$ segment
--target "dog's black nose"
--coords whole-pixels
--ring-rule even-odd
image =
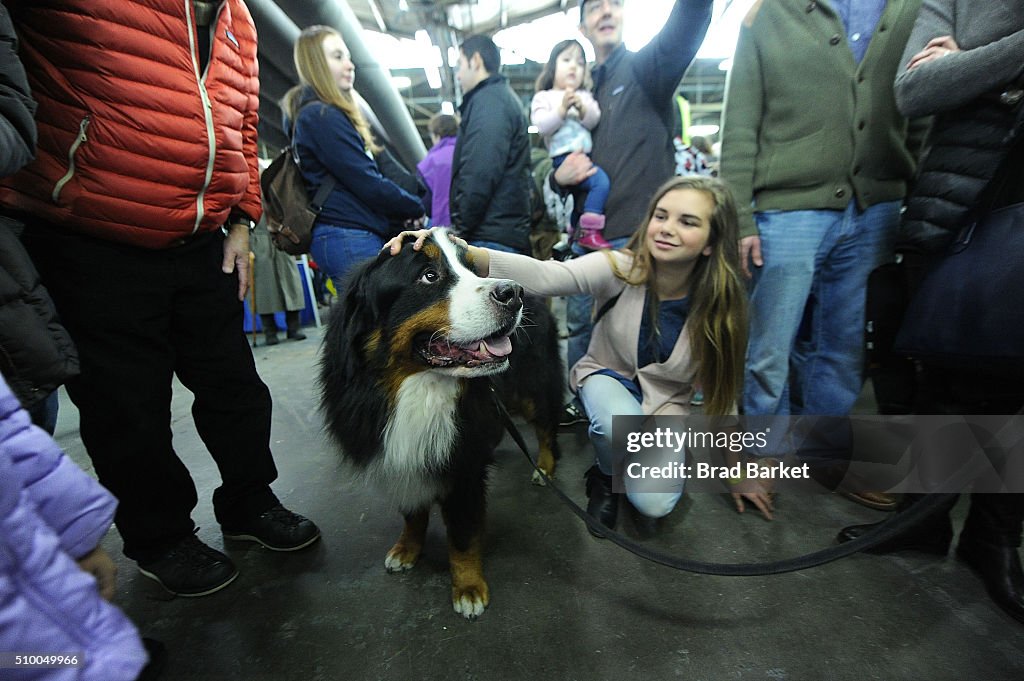
[[[491,296],[498,305],[514,310],[519,310],[522,306],[522,301],[523,289],[519,284],[509,281],[496,283],[491,292]]]

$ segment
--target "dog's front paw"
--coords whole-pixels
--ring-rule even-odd
[[[481,580],[475,584],[452,587],[452,598],[454,611],[471,621],[482,615],[489,603],[489,590],[485,581]]]
[[[540,486],[546,486],[546,478],[547,477],[554,477],[545,471],[546,476],[542,474],[539,470],[535,469],[534,468],[531,479],[532,484]]]
[[[389,573],[401,572],[409,570],[414,567],[420,554],[420,547],[413,548],[403,543],[399,542],[389,551],[385,559],[385,567]]]

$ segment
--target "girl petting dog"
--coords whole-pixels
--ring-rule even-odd
[[[586,355],[569,372],[571,389],[581,397],[590,418],[589,435],[596,451],[596,463],[587,471],[588,512],[608,528],[614,528],[618,512],[618,495],[613,492],[611,475],[622,452],[612,450],[612,416],[689,415],[694,384],[704,385],[707,415],[732,415],[741,389],[747,325],[745,289],[738,274],[738,221],[734,200],[725,185],[714,177],[686,176],[671,179],[656,191],[643,221],[623,250],[603,250],[564,262],[548,261],[468,246],[468,258],[479,276],[514,279],[529,293],[544,296],[592,295],[599,313]],[[683,480],[659,480],[659,491],[644,491],[642,481],[624,478],[627,499],[639,511],[638,526],[650,525],[673,509],[682,495]],[[751,502],[770,520],[772,508],[769,493],[754,480],[742,480],[731,488],[736,507],[742,513],[745,499]],[[397,255],[406,236],[415,237],[414,248],[420,248],[429,231],[402,232],[385,246]]]

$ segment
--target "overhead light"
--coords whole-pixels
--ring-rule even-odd
[[[720,129],[719,125],[713,124],[699,124],[697,125],[693,125],[688,128],[688,132],[691,137],[694,136],[710,137],[718,133]]]
[[[733,64],[733,60],[731,57],[722,60],[718,65],[718,69],[726,72],[730,71]]]
[[[406,0],[399,0],[398,4],[398,8],[399,10],[404,12],[409,10],[409,6]]]
[[[448,115],[454,115],[455,110],[452,101],[441,101],[440,113]]]
[[[440,70],[436,67],[425,67],[424,70],[428,84],[432,89],[439,90],[442,85]]]
[[[533,134],[537,134],[539,133],[539,129],[538,127],[534,125],[530,125],[528,128],[528,133]]]
[[[405,76],[391,76],[390,80],[393,86],[397,89],[402,89],[409,88],[412,84],[412,78]]]

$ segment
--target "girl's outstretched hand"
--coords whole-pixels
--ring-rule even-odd
[[[415,250],[420,250],[424,242],[429,235],[434,232],[437,228],[403,231],[393,238],[386,242],[382,250],[387,249],[391,255],[397,255],[401,250],[403,243],[407,237],[413,237],[415,240],[413,246]]]
[[[420,250],[425,240],[432,234],[439,231],[444,231],[451,242],[464,248],[470,247],[467,242],[459,237],[448,231],[446,227],[433,227],[428,229],[413,230],[409,230],[401,232],[386,243],[382,249],[388,249],[391,255],[397,255],[401,250],[403,243],[407,237],[411,237],[415,239],[413,246],[414,250]]]

